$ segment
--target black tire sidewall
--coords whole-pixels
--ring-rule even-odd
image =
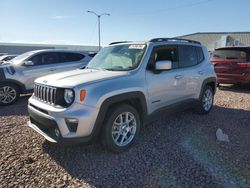
[[[202,94],[199,101],[198,112],[202,114],[206,114],[210,112],[213,106],[214,100],[214,93],[211,87],[212,86],[206,85],[203,90],[202,93]],[[203,106],[203,99],[204,95],[207,90],[210,90],[213,96],[212,97],[212,105],[209,110],[205,110]]]
[[[0,106],[5,106],[13,104],[18,100],[20,95],[20,91],[18,87],[19,86],[14,85],[16,84],[6,83],[0,83],[0,88],[6,86],[8,86],[12,88],[16,91],[16,97],[12,102],[8,103],[2,103],[0,100]]]
[[[119,105],[112,107],[112,108],[107,114],[107,120],[106,118],[103,134],[103,144],[110,150],[114,152],[120,153],[126,150],[132,145],[135,143],[139,134],[140,130],[141,123],[139,115],[136,109],[129,105],[123,104],[125,105]],[[113,123],[119,114],[123,113],[124,112],[129,112],[133,114],[135,116],[136,120],[137,128],[136,126],[136,131],[135,135],[133,139],[128,145],[124,146],[117,146],[114,142],[112,138],[112,129]]]

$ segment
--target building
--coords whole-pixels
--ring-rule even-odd
[[[188,35],[180,36],[177,38],[189,39],[198,41],[207,46],[208,50],[211,51],[215,51],[213,50],[220,47],[231,46],[250,46],[250,32],[200,32],[191,34]]]
[[[34,50],[49,49],[65,49],[79,51],[83,51],[96,52],[99,50],[98,46],[94,46],[76,45],[62,45],[44,44],[34,44],[16,43],[0,43],[0,54],[21,54],[30,51]]]

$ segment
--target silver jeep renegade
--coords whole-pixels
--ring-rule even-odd
[[[211,109],[213,105],[213,101],[216,88],[216,77],[213,66],[209,60],[209,55],[206,47],[195,41],[179,39],[158,38],[145,42],[120,42],[112,43],[107,47],[103,48],[89,63],[86,68],[51,75],[39,78],[35,82],[34,94],[29,100],[28,108],[30,116],[29,126],[42,135],[49,141],[62,144],[72,143],[87,142],[97,138],[101,138],[104,145],[111,150],[117,152],[121,152],[129,148],[136,140],[139,134],[141,126],[158,112],[175,107],[183,108],[192,106],[201,114],[207,114]]]

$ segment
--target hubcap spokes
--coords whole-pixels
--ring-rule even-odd
[[[136,121],[135,117],[132,113],[128,112],[124,112],[120,114],[119,114],[115,120],[112,127],[112,138],[115,144],[119,146],[125,146],[130,143],[133,139],[135,135],[136,131]]]
[[[212,107],[213,101],[213,95],[211,91],[212,90],[206,90],[204,94],[203,99],[202,101],[204,110],[208,111]]]
[[[7,86],[3,86],[5,87],[1,87],[0,90],[0,102],[7,104],[13,102],[11,101],[15,100],[16,96],[16,92],[15,89],[11,88],[13,87]]]

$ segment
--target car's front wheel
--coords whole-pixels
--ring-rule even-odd
[[[3,83],[1,84],[0,85],[0,105],[5,106],[5,105],[9,105],[15,103],[18,99],[20,94],[20,90],[19,89],[16,85],[8,83]]]
[[[115,152],[122,152],[126,150],[135,142],[140,130],[140,124],[141,124],[138,112],[135,108],[129,105],[123,104],[125,105],[119,105],[114,107],[107,115],[109,115],[105,123],[105,125],[103,133],[103,142],[106,147],[111,150]]]

